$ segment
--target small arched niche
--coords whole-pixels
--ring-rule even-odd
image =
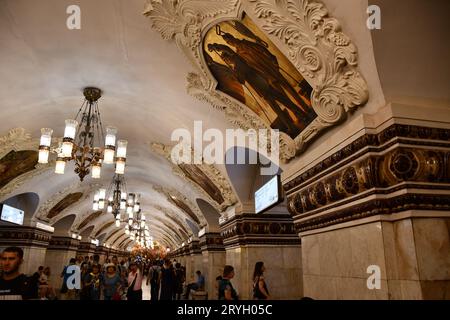
[[[53,236],[61,236],[69,237],[71,236],[70,231],[76,216],[75,214],[71,214],[64,217],[55,222],[52,226],[54,227],[54,231]]]
[[[29,225],[30,221],[39,205],[39,197],[37,193],[32,192],[22,193],[9,198],[1,203],[18,209],[24,211],[23,225]],[[12,223],[11,223],[0,220],[0,225],[17,225]]]
[[[254,192],[276,175],[280,175],[282,171],[280,167],[275,163],[271,161],[266,157],[258,152],[245,147],[236,147],[236,146],[229,149],[225,155],[225,160],[227,173],[239,199],[243,205],[243,210],[246,212],[254,212]]]
[[[198,198],[196,201],[199,208],[207,221],[208,225],[208,232],[220,232],[219,221],[220,215],[218,211],[211,205],[206,201],[202,199]]]

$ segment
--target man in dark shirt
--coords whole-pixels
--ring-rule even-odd
[[[33,296],[32,295],[28,279],[25,275],[19,272],[19,268],[23,260],[23,249],[16,247],[8,247],[3,251],[0,262],[3,270],[2,276],[0,279],[0,300],[16,300],[27,299]]]

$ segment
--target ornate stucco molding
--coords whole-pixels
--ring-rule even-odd
[[[26,130],[22,128],[14,128],[9,131],[5,136],[0,137],[0,158],[4,157],[6,154],[12,150],[16,151],[25,150],[37,150],[38,145],[40,141],[32,139],[31,134],[26,132]]]
[[[2,158],[11,151],[33,150],[37,150],[39,143],[39,139],[33,139],[30,133],[27,133],[25,129],[21,128],[13,128],[5,135],[0,138],[0,159]],[[36,164],[34,169],[26,173],[20,175],[12,180],[0,189],[0,199],[4,199],[6,196],[11,194],[25,183],[55,167],[55,160],[50,159],[48,164]],[[57,139],[52,144],[55,148],[61,139]]]
[[[80,189],[81,182],[77,181],[78,182],[73,183],[62,190],[54,194],[42,204],[39,207],[32,220],[39,220],[44,221],[50,223],[51,219],[47,218],[48,212],[59,202],[63,199],[69,194],[75,191]],[[56,219],[55,218],[59,219],[60,217],[59,215],[52,220]]]
[[[213,184],[219,189],[224,200],[220,205],[216,200],[212,198],[208,192],[196,183],[192,181],[178,165],[174,164],[171,158],[171,153],[172,147],[159,143],[152,143],[150,144],[152,151],[166,158],[172,164],[172,172],[176,175],[181,177],[187,181],[192,185],[203,195],[204,195],[219,213],[225,210],[229,207],[237,203],[237,198],[228,179],[213,165],[203,163],[201,164],[196,164],[197,168],[204,173],[206,177],[210,179]],[[192,149],[192,157],[194,153]]]
[[[164,195],[170,203],[171,203],[185,215],[185,216],[199,225],[199,229],[208,224],[207,223],[206,219],[203,215],[197,205],[192,202],[192,201],[182,194],[177,190],[172,188],[163,187],[158,185],[154,185],[153,188],[156,191]],[[172,197],[174,197],[179,200],[183,203],[191,210],[195,217],[191,217],[190,213],[185,211],[177,205]],[[196,222],[197,219],[200,223]]]
[[[220,22],[227,20],[240,19],[244,11],[254,19],[270,37],[277,38],[286,46],[280,48],[302,75],[306,78],[313,88],[311,98],[312,106],[318,117],[294,139],[280,132],[280,159],[288,160],[303,152],[307,144],[325,128],[332,126],[345,119],[347,113],[368,101],[368,89],[365,81],[357,70],[358,57],[356,48],[348,37],[341,30],[340,23],[334,18],[330,17],[327,10],[323,4],[309,0],[210,0],[198,1],[188,0],[168,1],[148,0],[144,13],[150,19],[152,27],[162,35],[163,39],[174,41],[198,71],[187,75],[187,90],[190,95],[209,103],[225,112],[230,122],[245,130],[259,128],[269,128],[268,124],[264,122],[254,113],[242,103],[215,89],[217,82],[209,71],[202,53],[202,38],[211,27]]]
[[[39,220],[44,221],[52,225],[61,219],[67,216],[75,213],[76,217],[71,227],[70,231],[75,231],[74,226],[78,225],[80,221],[82,215],[72,211],[74,204],[69,206],[63,210],[56,216],[50,219],[47,216],[50,210],[58,203],[68,195],[75,192],[79,192],[83,193],[82,198],[75,203],[80,204],[82,203],[91,197],[92,191],[100,188],[98,183],[83,184],[79,181],[76,181],[62,190],[54,194],[40,206],[33,218],[33,220]]]

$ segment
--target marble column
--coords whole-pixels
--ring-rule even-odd
[[[202,254],[203,260],[203,268],[202,272],[205,277],[205,288],[208,293],[208,299],[211,300],[218,299],[218,289],[216,283],[216,277],[222,275],[225,264],[226,258],[225,249],[223,245],[223,239],[220,233],[206,233],[201,236],[199,242]]]
[[[300,239],[294,230],[294,226],[291,216],[284,214],[268,214],[260,215],[245,213],[231,218],[221,224],[221,232],[226,253],[226,264],[234,266],[235,276],[232,282],[241,299],[252,299],[253,291],[253,275],[255,263],[262,260],[266,268],[265,277],[272,299],[300,299],[302,295],[302,277],[301,244]]]
[[[0,251],[10,246],[16,246],[22,248],[24,252],[24,259],[20,271],[25,274],[30,275],[37,271],[39,266],[44,265],[46,252],[51,236],[50,232],[32,227],[22,226],[6,226],[2,225],[0,228]]]
[[[64,266],[68,265],[71,258],[76,258],[79,244],[79,240],[70,237],[58,236],[53,236],[50,241],[46,254],[45,259],[45,266],[50,268],[51,272],[49,280],[51,284],[57,292],[61,288],[62,282],[61,272],[63,271]]]
[[[199,269],[202,273],[203,271],[203,264],[202,266],[203,259],[198,240],[194,240],[187,244],[187,258],[188,262],[186,266],[186,283],[188,283],[195,282],[197,278],[195,272]]]
[[[322,156],[305,155],[302,168],[297,171],[294,178],[283,180],[289,209],[294,219],[296,230],[301,236],[304,280],[304,294],[315,299],[450,299],[450,121],[450,113],[438,108],[390,104],[371,116],[364,114],[350,122],[340,133],[339,137],[332,137],[317,150],[310,151]],[[339,148],[324,150],[338,144]],[[380,279],[380,286],[376,285],[375,278]]]

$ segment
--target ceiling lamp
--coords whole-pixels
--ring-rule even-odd
[[[149,247],[150,241],[153,239],[150,235],[148,226],[146,224],[146,219],[145,215],[141,213],[141,209],[137,210],[139,211],[133,212],[133,210],[129,218],[128,223],[125,227],[125,233],[130,236],[130,239],[136,242],[143,247]]]
[[[121,218],[121,211],[126,211],[130,215],[131,211],[131,219],[133,219],[133,212],[137,212],[140,208],[140,195],[132,193],[128,194],[124,175],[115,173],[112,181],[107,190],[103,188],[98,190],[94,195],[93,206],[93,210],[103,210],[106,208],[106,212],[113,214],[115,218],[115,223],[116,227],[120,227],[122,221]]]
[[[40,141],[38,163],[48,163],[49,151],[57,153],[55,173],[60,174],[64,174],[66,163],[71,160],[75,160],[75,173],[77,173],[81,181],[90,173],[94,179],[100,178],[102,163],[109,164],[116,163],[116,174],[124,174],[126,158],[127,140],[118,140],[116,149],[116,139],[117,129],[113,127],[107,127],[105,137],[103,129],[97,101],[101,96],[101,90],[93,87],[88,87],[83,90],[85,99],[74,120],[70,119],[66,120],[63,141],[59,148],[51,151],[51,139],[53,130],[48,128],[42,128]],[[97,147],[94,145],[100,145],[104,142],[104,147]],[[113,156],[116,151],[116,157]]]

